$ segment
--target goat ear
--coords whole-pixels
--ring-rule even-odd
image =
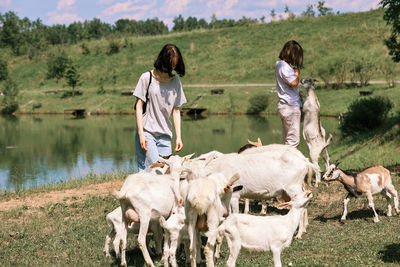
[[[168,161],[162,157],[158,157],[157,161],[161,163],[165,163],[164,164]]]
[[[291,207],[291,202],[283,202],[285,203],[281,203],[276,206],[277,208],[281,210],[284,209],[290,209]]]
[[[165,165],[165,163],[163,162],[155,162],[157,163],[153,163],[149,168],[152,168],[150,169],[154,168],[159,167],[163,168]]]
[[[184,160],[188,160],[192,158],[191,157],[196,153],[194,153],[184,156]]]

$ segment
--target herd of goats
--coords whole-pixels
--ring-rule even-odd
[[[121,266],[126,266],[127,233],[132,232],[138,234],[138,244],[148,266],[154,266],[146,245],[146,238],[149,228],[153,234],[157,254],[161,256],[165,266],[177,266],[176,251],[180,244],[184,245],[186,263],[195,266],[201,262],[201,233],[208,237],[203,251],[207,266],[214,266],[215,262],[220,256],[220,248],[223,238],[226,238],[229,250],[226,265],[234,267],[241,248],[253,251],[272,251],[274,266],[281,266],[281,251],[290,245],[295,234],[297,239],[301,238],[308,225],[307,206],[313,194],[304,188],[304,179],[308,174],[308,183],[311,184],[311,175],[315,175],[315,187],[321,181],[321,172],[317,161],[321,154],[325,162],[326,172],[322,178],[326,181],[339,180],[348,192],[344,202],[344,210],[341,220],[346,220],[348,203],[350,198],[363,196],[368,198],[368,203],[374,214],[374,222],[378,222],[379,218],[375,210],[372,195],[381,193],[387,198],[388,204],[387,216],[391,216],[391,198],[393,197],[396,214],[400,214],[398,206],[398,195],[392,183],[389,171],[381,166],[373,166],[359,173],[354,177],[346,174],[338,168],[338,163],[330,164],[327,148],[332,138],[331,134],[325,141],[325,131],[321,125],[319,114],[319,104],[314,89],[314,79],[302,79],[302,85],[309,91],[303,108],[304,114],[303,136],[309,147],[311,162],[298,149],[286,145],[274,144],[263,146],[260,140],[247,144],[236,153],[223,154],[215,150],[192,159],[193,154],[182,157],[174,155],[167,159],[161,158],[151,166],[151,172],[139,172],[128,176],[119,191],[113,190],[112,195],[120,201],[120,206],[106,216],[106,220],[112,230],[106,237],[104,252],[110,257],[109,244],[112,240],[116,256],[121,258]],[[260,216],[239,213],[239,198],[264,200],[276,197],[285,200],[276,206],[280,209],[290,209],[286,215]]]

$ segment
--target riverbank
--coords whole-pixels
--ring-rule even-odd
[[[135,102],[135,98],[130,95],[122,95],[120,90],[106,90],[106,94],[97,94],[95,88],[86,88],[81,96],[65,98],[61,98],[62,93],[52,94],[47,94],[46,89],[38,91],[24,91],[18,98],[18,102],[20,107],[16,114],[64,114],[64,111],[70,109],[84,109],[86,114],[95,115],[104,115],[119,114],[130,115],[134,114],[133,106]],[[251,105],[251,98],[259,96],[268,96],[267,108],[261,114],[265,115],[270,114],[276,114],[276,110],[277,96],[274,85],[269,86],[259,86],[249,87],[237,86],[217,89],[223,89],[222,93],[216,94],[212,92],[213,88],[203,87],[193,87],[185,88],[185,93],[188,103],[182,106],[182,109],[194,107],[205,109],[204,114],[247,114]],[[394,88],[389,88],[384,84],[375,84],[364,87],[354,87],[347,89],[328,90],[317,87],[317,93],[321,108],[321,116],[333,116],[337,117],[342,113],[346,112],[348,106],[355,100],[361,97],[360,91],[367,91],[372,92],[372,96],[389,96],[394,105],[393,110],[399,109],[400,97],[400,86],[398,83]],[[305,88],[301,89],[305,94]]]

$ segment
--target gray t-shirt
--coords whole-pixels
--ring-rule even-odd
[[[298,86],[294,88],[289,85],[297,78],[293,68],[286,62],[282,60],[276,62],[275,76],[277,83],[277,91],[280,103],[284,103],[293,106],[302,106],[301,98],[299,94],[300,90]]]
[[[183,90],[182,85],[179,78],[175,75],[173,79],[169,82],[160,82],[153,77],[152,78],[148,93],[148,101],[145,114],[143,114],[143,123],[144,131],[156,136],[166,135],[172,138],[172,125],[170,118],[174,107],[179,107],[187,102]],[[142,74],[138,82],[133,95],[146,102],[146,92],[150,77],[149,72],[147,72]]]

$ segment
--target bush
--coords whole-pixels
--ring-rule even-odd
[[[88,48],[87,44],[83,43],[81,44],[82,54],[85,55],[89,55],[90,53],[89,46]]]
[[[15,82],[9,78],[5,81],[3,91],[4,95],[0,105],[0,113],[3,114],[11,114],[15,112],[18,108],[19,107],[17,102],[15,99],[18,94],[19,91]]]
[[[120,47],[120,46],[119,42],[115,40],[111,40],[109,43],[109,49],[107,53],[109,55],[116,54],[114,53],[119,53]]]
[[[393,107],[393,103],[386,97],[379,96],[375,97],[362,98],[354,101],[350,104],[347,112],[343,115],[342,122],[340,126],[340,130],[344,136],[348,136],[352,134],[358,134],[364,131],[370,130],[378,127],[387,119],[388,113]]]
[[[371,59],[360,58],[353,61],[350,65],[350,71],[351,81],[354,82],[359,82],[360,87],[367,86],[372,76],[375,72],[376,68],[374,64],[371,60]]]
[[[8,78],[8,65],[7,61],[3,60],[5,59],[0,58],[0,81],[5,80]]]
[[[250,114],[258,114],[265,110],[268,104],[268,95],[262,94],[259,94],[252,96],[249,100],[250,107],[248,108],[247,113]]]

